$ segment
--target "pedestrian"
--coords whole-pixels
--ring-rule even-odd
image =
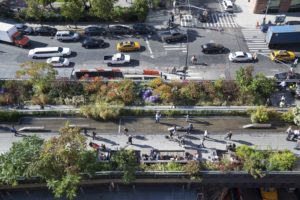
[[[286,81],[281,81],[279,85],[280,85],[282,90],[285,91],[286,87]]]
[[[15,127],[13,126],[15,125],[12,125],[11,132],[14,133],[14,136],[18,136],[19,134]]]
[[[86,135],[87,137],[88,133],[87,135],[88,131],[87,133],[87,128],[84,128],[84,135]]]
[[[204,148],[205,147],[204,144],[205,138],[204,136],[201,140],[200,145],[200,147]]]
[[[155,117],[155,121],[156,123],[160,123],[161,114],[160,111],[157,111]]]
[[[175,135],[177,130],[177,125],[174,125],[172,133],[174,134],[172,135]]]
[[[232,131],[230,130],[226,135],[224,139],[224,140],[229,139],[227,140],[231,140],[232,135]]]
[[[206,130],[204,130],[204,135],[203,136],[204,138],[208,138],[208,131]]]
[[[186,122],[189,122],[189,113],[187,113],[186,118]]]
[[[124,132],[123,130],[124,135],[128,135],[128,130],[125,126],[124,128]]]
[[[257,53],[255,51],[252,56],[253,60],[253,62],[256,62],[257,58]]]
[[[187,128],[187,133],[190,134],[192,132],[193,128],[194,128],[192,123],[189,123],[188,130]]]
[[[129,135],[127,144],[133,145],[131,144],[133,144],[132,141],[132,137],[133,136]]]
[[[96,138],[96,132],[94,131],[92,132],[93,140],[97,139]]]
[[[172,11],[171,14],[171,21],[174,22],[174,15]]]
[[[279,106],[281,108],[287,107],[286,106],[285,101],[280,101]]]
[[[191,58],[191,60],[192,64],[196,64],[197,63],[197,59],[195,55],[194,54]]]
[[[282,95],[280,101],[286,102],[284,101],[286,100],[284,95]]]
[[[267,98],[265,106],[267,107],[271,105],[270,98]]]

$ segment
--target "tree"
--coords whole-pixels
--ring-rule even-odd
[[[16,73],[16,77],[18,78],[23,77],[29,77],[29,83],[31,83],[33,88],[34,96],[32,100],[35,102],[39,102],[36,104],[43,105],[47,102],[47,98],[46,94],[48,93],[50,86],[49,82],[50,83],[54,81],[56,77],[57,73],[57,71],[52,67],[48,64],[40,62],[35,62],[29,61],[22,64],[21,65],[22,69],[17,71]]]
[[[135,156],[135,152],[132,150],[120,149],[120,150],[113,154],[111,160],[116,169],[119,170],[123,171],[123,182],[127,184],[135,180],[135,172],[138,167],[137,157]]]
[[[276,80],[273,78],[268,78],[264,75],[261,73],[260,73],[256,75],[252,81],[250,86],[251,93],[257,98],[255,98],[257,102],[264,103],[265,99],[269,97],[276,89],[277,85]]]
[[[85,164],[81,162],[84,161],[83,155],[85,154],[86,148],[86,138],[80,134],[80,128],[71,128],[67,123],[65,127],[61,128],[58,137],[53,137],[46,141],[41,150],[40,156],[38,161],[35,165],[35,171],[38,172],[41,177],[46,180],[48,186],[53,192],[55,197],[59,198],[65,196],[69,199],[76,197],[77,187],[81,179],[80,172],[85,171]]]
[[[40,9],[38,1],[34,0],[26,0],[27,6],[26,10],[25,14],[26,12],[26,17],[28,18],[32,18],[37,20],[40,21],[43,16],[43,12],[41,12],[41,7]]]
[[[269,161],[268,170],[273,171],[289,171],[294,169],[296,165],[297,159],[296,155],[293,153],[287,150],[286,151],[280,152],[273,152],[270,156]]]
[[[51,9],[54,10],[52,4],[53,3],[57,0],[39,0],[37,1],[45,7],[48,5],[50,5]]]
[[[80,0],[69,0],[71,1],[66,1],[61,8],[61,14],[68,19],[72,20],[74,22],[76,29],[77,27],[76,22],[81,18],[84,16],[84,12],[85,6],[84,2]]]
[[[114,3],[118,0],[90,0],[91,8],[91,10],[90,10],[92,14],[93,15],[102,19],[106,20],[110,20],[112,17],[114,7]]]
[[[201,90],[199,83],[193,82],[189,82],[188,84],[181,87],[179,93],[181,94],[176,98],[179,98],[179,96],[182,98],[185,104],[193,104],[197,102],[199,100],[200,96],[200,88]]]
[[[294,123],[299,126],[300,126],[300,106],[298,106],[293,109],[294,119]]]
[[[132,8],[134,12],[137,16],[139,21],[144,21],[146,18],[148,13],[148,9],[149,9],[147,0],[134,0],[133,6]]]
[[[237,82],[239,87],[241,88],[248,87],[251,83],[253,79],[253,78],[252,74],[254,69],[253,66],[245,66],[247,67],[242,67],[237,71],[236,72],[236,82]]]
[[[34,163],[38,161],[41,149],[43,142],[44,141],[36,136],[30,136],[28,137],[24,137],[21,141],[13,143],[13,144],[9,151],[1,155],[0,156],[0,183],[9,184],[14,186],[18,184],[18,177],[28,177],[31,175],[37,175],[36,173],[32,173],[32,166],[34,166]]]

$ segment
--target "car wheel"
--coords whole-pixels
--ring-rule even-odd
[[[183,37],[183,40],[187,40],[187,37]]]
[[[209,52],[206,50],[202,51],[206,54]]]
[[[85,45],[84,48],[88,49],[90,47],[87,45]]]
[[[166,43],[170,43],[172,41],[168,39],[167,41],[166,39]]]
[[[31,57],[34,59],[36,59],[36,56]]]
[[[222,53],[223,53],[223,50],[220,50],[217,52]]]

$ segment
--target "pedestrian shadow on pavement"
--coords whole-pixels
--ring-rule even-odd
[[[253,144],[253,143],[241,140],[230,140],[233,142],[239,143],[245,145],[252,146]]]
[[[133,137],[136,139],[141,140],[148,140],[145,136],[137,135]]]
[[[0,130],[7,131],[11,131],[11,128],[6,126],[0,126]]]
[[[32,135],[27,135],[19,133],[16,135],[14,136],[17,137],[30,137]]]
[[[173,127],[174,125],[179,126],[176,124],[172,123],[160,122],[159,124],[166,126]]]
[[[190,118],[188,122],[192,123],[201,124],[208,125],[206,126],[212,125],[210,122],[203,120],[194,119]]]
[[[143,145],[138,144],[134,143],[130,146],[135,146],[141,148],[149,148],[153,149],[153,147],[148,145],[143,144]]]
[[[223,140],[219,140],[214,138],[208,137],[206,137],[206,140],[215,142],[219,143],[226,144],[227,142]]]
[[[190,135],[186,135],[184,136],[186,139],[195,140],[200,140],[200,138]]]
[[[119,144],[113,141],[106,138],[100,137],[96,137],[95,139],[103,142],[111,144],[112,146],[116,146],[119,145]]]

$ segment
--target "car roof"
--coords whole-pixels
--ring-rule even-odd
[[[70,31],[57,31],[57,34],[70,34],[72,32]]]
[[[59,61],[60,59],[60,57],[51,57],[51,60],[54,61]]]
[[[235,53],[236,56],[241,56],[245,54],[245,52],[240,51],[238,51],[236,52]]]
[[[57,49],[61,47],[42,47],[40,48],[36,48],[34,49],[35,53],[37,51],[43,51],[41,52],[46,51],[52,51],[59,50]]]

